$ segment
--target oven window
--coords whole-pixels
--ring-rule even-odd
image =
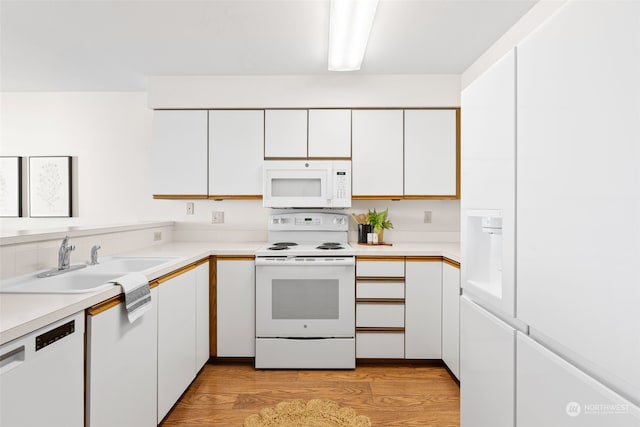
[[[273,279],[272,284],[272,319],[339,319],[339,279]]]
[[[321,195],[322,178],[273,178],[271,181],[271,194],[275,197],[320,197]]]

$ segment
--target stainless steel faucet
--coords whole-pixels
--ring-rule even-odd
[[[75,245],[69,245],[69,240],[68,236],[65,236],[59,249],[58,258],[58,270],[65,270],[69,269],[70,265],[70,255],[71,251],[75,250]]]
[[[99,245],[95,245],[91,248],[90,257],[90,261],[89,265],[95,265],[99,263],[98,260],[98,250],[102,247]]]

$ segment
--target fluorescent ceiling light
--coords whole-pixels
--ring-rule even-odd
[[[377,6],[379,0],[331,0],[330,19],[328,69],[332,71],[350,71],[359,70],[363,59],[372,25]]]

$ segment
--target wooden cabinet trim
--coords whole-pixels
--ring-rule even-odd
[[[409,256],[405,258],[407,262],[439,262],[443,260],[443,256]]]
[[[460,267],[460,263],[458,262],[445,257],[443,257],[443,262],[451,266],[459,269]]]
[[[257,195],[210,195],[206,198],[212,200],[221,200],[225,199],[236,200],[248,200],[261,199],[264,197],[260,194],[261,195],[255,194]]]
[[[405,298],[356,298],[356,303],[359,304],[405,304]]]
[[[209,261],[209,257],[206,257],[191,263],[171,272],[159,277],[155,279],[150,282],[150,287],[154,287],[160,284],[178,276],[191,270]]]
[[[203,199],[207,199],[209,195],[193,194],[154,194],[152,199],[165,199],[182,200]]]
[[[404,198],[404,196],[402,195],[352,195],[352,200],[400,200]]]
[[[456,199],[460,199],[461,191],[461,109],[456,107],[456,178]]]
[[[162,283],[190,270],[194,269],[199,266],[209,261],[209,257],[207,257],[190,264],[153,280],[149,281],[149,287],[152,289],[158,286]],[[86,309],[87,314],[93,316],[98,314],[118,305],[124,301],[124,295],[120,294],[92,306]]]
[[[87,315],[94,316],[105,311],[109,310],[109,309],[119,305],[120,303],[124,302],[124,295],[117,295],[90,307],[86,311]]]
[[[356,333],[405,333],[405,328],[403,327],[356,327]]]
[[[386,261],[403,261],[404,263],[405,257],[403,256],[357,256],[355,261],[360,262],[381,261],[385,262]]]
[[[217,259],[213,256],[209,256],[209,261],[209,351],[210,357],[215,357],[217,354],[217,281],[216,270],[217,266],[215,260]]]
[[[356,279],[357,282],[387,282],[404,283],[406,278],[402,277],[383,277],[377,276],[373,277],[367,276],[357,276]]]
[[[231,261],[229,260],[244,261],[251,261],[255,260],[255,255],[217,255],[215,258],[218,260]]]

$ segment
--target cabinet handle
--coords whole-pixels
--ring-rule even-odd
[[[25,346],[23,345],[9,351],[4,354],[0,355],[0,375],[10,371],[15,368],[21,364],[25,361]]]

